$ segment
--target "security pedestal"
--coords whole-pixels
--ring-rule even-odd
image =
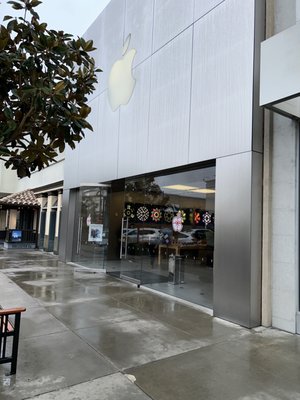
[[[174,256],[172,253],[169,257],[168,269],[169,273],[169,283],[176,284],[180,284],[184,283],[184,261],[182,257],[180,256]]]

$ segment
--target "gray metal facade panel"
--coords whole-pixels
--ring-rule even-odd
[[[137,49],[137,53],[134,60],[133,65],[134,67],[139,64],[147,58],[152,54],[153,21],[154,0],[131,0],[126,3],[125,22],[125,32],[124,39],[131,33],[131,38],[130,47]]]
[[[252,135],[253,139],[252,147],[253,151],[262,152],[263,150],[263,125],[264,111],[262,107],[259,107],[259,96],[260,74],[260,45],[262,41],[265,37],[265,24],[266,10],[265,12],[266,5],[265,0],[255,0],[255,26],[254,49],[254,53],[253,92],[253,114],[252,118],[253,122],[253,131]]]
[[[194,18],[194,22],[195,21],[202,17],[206,14],[211,11],[217,6],[225,0],[195,0]]]
[[[216,166],[216,194],[215,212],[216,216],[215,231],[214,274],[214,315],[248,327],[250,326],[251,320],[251,214],[252,207],[251,200],[252,183],[251,178],[252,152],[245,153],[218,159]]]
[[[152,56],[152,67],[150,105],[149,126],[149,133],[147,157],[147,170],[151,171],[189,163],[188,162],[189,116],[190,108],[191,61],[192,58],[192,26]]]
[[[124,37],[125,1],[123,0],[111,0],[104,10],[90,27],[85,34],[86,39],[93,39],[94,45],[97,49],[93,54],[97,66],[101,68],[104,71],[98,76],[100,77],[99,84],[96,91],[93,96],[103,92],[107,87],[109,72],[112,65],[117,59],[121,57],[122,53]]]
[[[148,122],[150,95],[150,93],[151,59],[149,60],[134,69],[133,74],[136,80],[136,86],[131,99],[127,106],[120,109],[120,125],[118,167],[118,177],[123,177],[135,175],[137,170],[140,171],[145,171],[147,155],[148,131]]]
[[[99,97],[97,97],[89,104],[92,110],[88,118],[88,122],[93,126],[94,131],[92,132],[88,130],[86,131],[86,135],[79,148],[78,165],[80,166],[78,170],[78,176],[79,182],[97,182],[97,170],[95,167],[94,159],[97,158],[98,153],[101,148],[100,132],[98,128],[98,119],[99,101]]]
[[[155,0],[154,17],[153,51],[154,52],[163,46],[169,41],[173,39],[181,32],[193,23],[194,0]]]
[[[253,69],[254,17],[254,1],[226,1],[195,23],[193,62],[191,119],[189,162],[196,162],[200,160],[208,159],[251,150],[252,146],[252,115]]]
[[[119,131],[119,120],[120,116],[119,109],[112,113],[108,100],[107,93],[103,92],[99,98],[99,111],[98,115],[99,139],[99,147],[92,149],[90,153],[92,159],[93,157],[92,167],[96,169],[97,173],[97,182],[101,183],[109,180],[117,178],[118,164]]]
[[[93,133],[86,131],[86,137],[73,152],[68,150],[66,157],[65,166],[65,174],[64,187],[68,189],[78,187],[83,183],[97,183],[117,178],[118,158],[119,128],[119,111],[112,112],[109,105],[106,91],[91,101],[92,110],[90,118],[90,122],[95,128]]]
[[[68,146],[66,146],[65,150],[64,171],[64,188],[76,187],[79,183],[78,177],[79,165],[79,151],[81,144],[78,144],[74,150],[73,150]]]
[[[124,37],[132,27],[132,44],[137,47],[137,57],[141,45],[141,58],[148,57],[151,26],[151,1],[141,2],[134,0],[112,0],[85,35],[94,39],[97,47],[97,58],[105,71],[101,76],[100,83],[101,88],[91,97],[91,104],[95,104],[92,100],[101,93],[97,133],[102,138],[99,146],[79,144],[86,148],[93,177],[99,181],[111,180],[128,174],[137,175],[145,172],[199,162],[251,150],[252,142],[252,116],[253,62],[254,28],[254,0],[241,1],[233,0],[226,0],[213,9],[196,23],[177,35],[160,49],[133,69],[133,74],[137,79],[133,95],[128,104],[113,112],[107,104],[106,82],[112,63],[120,58]],[[85,167],[77,165],[76,158],[72,168],[73,154],[67,153],[66,184],[70,187],[79,186]],[[183,1],[173,3],[174,7],[167,19],[174,13],[179,16]],[[144,27],[141,27],[143,16],[147,9],[150,13]],[[156,6],[165,9],[169,5],[157,2]],[[185,14],[183,20],[190,21],[190,17]],[[149,113],[147,109],[147,101],[150,101]],[[118,115],[121,111],[120,127]],[[151,63],[150,78],[148,75]],[[148,91],[149,78],[151,83]]]
[[[71,261],[72,258],[73,240],[76,236],[76,234],[74,238],[74,218],[76,207],[76,197],[77,199],[76,191],[65,190],[63,191],[62,208],[61,221],[60,230],[60,234],[59,255],[61,260],[67,261]]]

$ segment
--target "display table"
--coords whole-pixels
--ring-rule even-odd
[[[181,251],[184,250],[200,250],[205,249],[206,245],[197,244],[187,245],[178,244],[174,243],[176,244],[160,244],[158,247],[158,265],[160,265],[161,261],[161,253],[162,249],[170,250],[174,250],[175,252],[175,256],[179,256]]]

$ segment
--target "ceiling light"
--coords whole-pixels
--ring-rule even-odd
[[[194,187],[185,185],[177,184],[179,185],[175,185],[165,186],[161,188],[168,189],[176,190],[187,191],[192,191],[197,190],[197,187]]]
[[[203,188],[204,189],[200,189],[192,190],[192,192],[197,193],[210,194],[215,193],[215,189],[211,189]]]

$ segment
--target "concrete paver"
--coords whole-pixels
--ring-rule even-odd
[[[216,400],[276,400],[293,400],[300,398],[299,374],[300,370],[299,349],[296,356],[293,348],[288,349],[292,335],[281,332],[275,335],[271,334],[251,334],[237,340],[229,341],[207,347],[126,371],[136,377],[136,384],[154,399],[167,400],[175,399],[203,400],[207,399]],[[278,345],[281,356],[275,349]],[[298,337],[295,341],[299,343]]]
[[[137,387],[130,382],[122,373],[116,373],[105,377],[81,384],[75,385],[69,388],[34,397],[34,400],[80,400],[84,399],[95,400],[110,400],[114,399],[121,400],[150,400],[150,398]]]
[[[59,262],[56,256],[38,251],[9,251],[0,251],[0,304],[6,307],[25,306],[27,310],[22,316],[19,355],[17,375],[12,377],[4,375],[9,371],[9,365],[0,365],[0,400],[51,399],[73,400],[77,399],[96,400],[116,399],[121,400],[177,400],[181,399],[198,400],[280,400],[300,399],[300,337],[271,329],[249,330],[216,318],[196,308],[116,279],[102,273],[95,273]],[[127,374],[134,376],[136,381],[128,380]]]

